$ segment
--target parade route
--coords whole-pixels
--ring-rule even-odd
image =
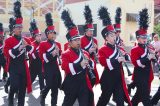
[[[25,102],[25,106],[40,106],[40,97],[39,99],[40,92],[39,87],[38,80],[37,78],[33,84],[33,91],[30,95],[26,94]],[[4,91],[4,86],[3,88],[4,83],[2,82],[0,82],[0,106],[7,106],[7,95]],[[157,76],[155,76],[153,83],[152,81],[152,86],[151,95],[153,96],[157,90],[159,85],[159,81]],[[98,86],[94,87],[95,101],[96,104],[101,93],[100,85],[96,85]],[[57,106],[61,106],[64,98],[64,94],[62,90],[61,92],[59,89],[58,101]],[[46,101],[46,106],[50,106],[50,100],[51,102],[50,94],[50,92],[47,96]],[[102,66],[98,64],[97,67],[100,77],[101,76],[103,69],[103,67]],[[126,71],[125,67],[124,66],[126,81],[127,83],[131,82],[131,77],[128,77]],[[112,97],[109,104],[107,105],[110,106],[114,106],[116,105],[115,102],[112,101]],[[133,66],[131,65],[129,65],[129,69],[132,71],[133,70]],[[136,89],[132,90],[131,98],[134,94]],[[64,79],[64,73],[65,72],[61,71],[61,75],[63,76]],[[78,103],[75,103],[74,106],[78,106]],[[139,105],[139,106],[143,106],[141,102]],[[160,106],[160,101],[159,104],[155,105],[157,106]],[[15,99],[15,103],[16,101],[18,99]],[[127,104],[125,105],[127,106]]]

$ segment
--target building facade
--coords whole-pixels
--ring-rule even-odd
[[[78,25],[81,35],[83,35],[83,30],[82,28],[85,22],[84,16],[83,15],[84,7],[85,5],[89,5],[92,11],[95,29],[94,33],[96,37],[99,42],[99,46],[100,46],[105,43],[104,42],[104,41],[101,34],[101,30],[103,29],[102,22],[98,18],[97,12],[100,6],[106,6],[109,10],[111,16],[112,22],[114,25],[114,20],[115,12],[117,7],[121,7],[122,11],[122,31],[121,36],[124,41],[125,45],[129,47],[134,45],[135,40],[135,36],[134,32],[138,29],[137,21],[138,19],[138,14],[142,9],[143,8],[148,8],[150,17],[150,23],[148,33],[152,33],[153,31],[154,19],[154,0],[20,0],[22,4],[22,14],[24,18],[24,23],[23,21],[24,26],[25,26],[23,31],[25,35],[29,35],[29,24],[30,20],[34,17],[37,21],[39,28],[43,33],[46,27],[45,21],[45,17],[44,17],[46,13],[51,12],[53,16],[55,28],[58,33],[57,40],[62,43],[62,45],[67,42],[65,36],[67,32],[67,31],[63,23],[60,18],[62,10],[68,8],[76,25]],[[0,13],[1,19],[0,17],[0,22],[3,22],[5,29],[8,30],[8,26],[9,18],[13,16],[13,4],[15,0],[0,0]]]
[[[149,26],[148,33],[152,33],[153,32],[154,18],[154,0],[84,0],[86,1],[80,0],[76,0],[80,2],[76,2],[76,3],[70,1],[74,1],[75,0],[65,0],[70,2],[67,2],[67,4],[65,4],[64,8],[68,8],[69,9],[72,16],[74,22],[79,26],[83,25],[85,22],[83,14],[84,8],[85,5],[89,5],[92,11],[92,12],[94,23],[96,26],[96,35],[97,39],[99,42],[99,46],[103,45],[104,43],[104,41],[101,34],[101,31],[103,28],[101,20],[98,19],[97,12],[100,6],[106,6],[109,10],[111,17],[113,25],[114,23],[115,12],[117,7],[121,7],[122,11],[122,31],[121,36],[124,41],[125,45],[129,47],[133,46],[135,42],[135,32],[138,28],[138,23],[137,23],[139,11],[141,11],[144,7],[148,8],[150,17],[150,22]],[[59,36],[62,36],[66,34],[66,30],[63,24],[63,22],[60,22],[60,31],[61,35]]]
[[[59,3],[55,0],[20,0],[21,2],[22,8],[21,8],[23,19],[24,17],[23,26],[24,26],[23,33],[25,35],[29,35],[29,30],[30,24],[31,19],[35,18],[37,22],[39,28],[42,32],[42,35],[46,27],[45,20],[45,14],[49,12],[51,12],[54,18],[54,25],[56,26],[55,28],[58,32],[59,28],[59,18],[56,9],[56,4]],[[11,17],[13,17],[13,3],[17,0],[0,0],[0,22],[2,22],[6,31],[8,31],[9,19]]]

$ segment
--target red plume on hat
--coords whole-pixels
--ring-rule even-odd
[[[102,6],[102,8],[101,6],[99,10],[98,11],[98,15],[101,20],[102,20],[103,26],[105,26],[105,27],[102,31],[101,33],[104,39],[106,35],[108,35],[109,32],[115,32],[114,28],[111,22],[111,20],[109,14],[111,13],[109,13],[107,8]]]
[[[90,7],[87,5],[86,4],[84,11],[84,16],[86,21],[85,24],[84,29],[87,30],[87,29],[94,30],[93,21]]]
[[[23,18],[21,14],[21,5],[20,1],[16,1],[14,4],[14,19],[15,17],[14,21],[14,25],[13,23],[14,27],[19,27],[20,26],[21,27],[22,26]]]
[[[147,32],[149,25],[149,18],[148,9],[147,8],[143,8],[145,9],[141,9],[143,10],[139,12],[139,22],[138,20],[139,24],[139,30],[136,31],[136,37],[146,37]]]
[[[70,14],[68,10],[63,10],[61,17],[61,18],[64,22],[64,24],[66,27],[68,31],[67,35],[66,36],[67,40],[69,41],[80,37],[79,34],[78,28],[76,26],[73,22],[73,20],[71,18]]]
[[[115,21],[114,27],[117,32],[120,32],[121,30],[121,8],[119,6],[116,10]]]

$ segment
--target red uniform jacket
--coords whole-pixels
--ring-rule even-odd
[[[59,42],[55,42],[54,44],[51,44],[50,41],[46,40],[48,41],[41,42],[39,48],[39,54],[41,61],[42,59],[42,65],[45,61],[46,63],[51,62],[49,61],[53,59],[51,58],[55,58],[50,54],[53,50],[55,50],[55,43],[56,45],[59,49],[60,50],[59,53],[60,56],[62,51],[61,48],[61,44]],[[56,62],[57,64],[58,66],[58,62]]]
[[[38,52],[39,48],[39,43],[38,43],[35,41],[31,43],[31,45],[33,48],[33,49],[29,54],[30,61],[34,60],[35,59],[39,58]]]
[[[82,54],[80,53],[79,55],[75,53],[76,52],[71,49],[73,48],[70,48],[66,50],[62,55],[62,68],[65,72],[66,77],[68,74],[75,75],[81,73],[79,69],[80,68],[76,66],[80,64],[79,63],[82,59]],[[86,79],[88,88],[92,91],[92,87],[90,82],[89,79],[88,75],[86,75]],[[89,56],[89,54],[85,51],[83,51],[84,55],[86,55],[92,62],[92,67],[94,67],[94,70],[96,68],[94,63]]]
[[[107,45],[103,45],[99,50],[98,55],[99,53],[99,60],[100,64],[106,68],[108,70],[104,70],[104,71],[116,69],[118,70],[121,70],[121,76],[123,88],[125,95],[130,106],[131,106],[130,97],[129,99],[128,91],[126,87],[125,79],[124,78],[124,74],[122,66],[123,65],[119,63],[118,60],[117,60],[119,56],[119,51],[118,51],[116,46],[114,49],[110,47]],[[122,68],[119,69],[118,65],[120,64],[120,66]]]
[[[88,52],[88,53],[91,54],[89,53],[89,50],[93,46],[93,42],[97,45],[97,40],[94,38],[93,39],[88,39],[87,36],[84,36],[81,38],[81,48]],[[98,84],[99,83],[99,76],[97,71],[97,68],[95,68],[94,72],[95,72],[96,75],[96,84]],[[92,55],[89,56],[92,58],[92,59],[95,63],[96,64],[96,62],[93,55],[93,52]],[[92,41],[92,40],[94,40]],[[98,50],[97,50],[98,51]],[[96,66],[95,66],[96,67]]]
[[[139,69],[141,70],[139,71],[144,71],[145,73],[145,66],[150,65],[150,67],[151,67],[151,62],[149,62],[149,60],[145,57],[149,54],[148,53],[147,47],[144,48],[138,45],[134,47],[131,51],[131,59],[134,66],[134,70],[138,68]],[[153,71],[152,68],[150,68],[149,75],[149,82],[148,82],[151,87],[151,83],[154,77],[153,75]],[[133,74],[132,79],[133,81],[135,78],[135,74]],[[150,64],[145,65],[147,61],[147,63],[150,63]],[[144,75],[140,76],[143,77],[143,76]]]
[[[30,42],[30,44],[35,41],[35,38],[31,37],[28,38]]]
[[[67,46],[69,46],[68,42],[64,44],[64,51],[66,51],[69,47]]]
[[[9,38],[5,40],[4,53],[8,60],[7,59],[8,64],[7,62],[8,66],[10,64],[10,60],[11,58],[14,59],[18,57],[19,56],[24,53],[23,49],[18,55],[14,55],[12,52],[12,49],[15,49],[19,47],[19,45],[23,44],[22,43],[22,40],[18,41],[20,40],[18,40],[13,36],[12,36],[10,37]],[[24,58],[24,61],[26,69],[27,84],[27,90],[29,94],[32,90],[31,80],[30,75],[30,73],[27,62]]]

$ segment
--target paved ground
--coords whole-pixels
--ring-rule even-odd
[[[28,95],[27,93],[26,95],[25,102],[25,106],[40,106],[39,101],[39,97],[40,93],[39,89],[38,80],[36,80],[33,84],[33,91],[32,93]],[[3,87],[4,83],[2,82],[0,82],[0,106],[7,106],[7,95],[4,91]],[[157,90],[158,86],[159,86],[159,82],[158,77],[155,77],[155,78],[152,84],[152,88],[151,95],[154,95]],[[95,102],[96,104],[101,93],[100,86],[101,85],[96,85],[98,86],[94,87],[95,98]],[[56,105],[61,106],[63,101],[64,95],[63,91],[59,91],[58,100],[58,104]],[[50,92],[47,96],[46,101],[46,106],[50,106]],[[98,63],[97,67],[99,72],[100,77],[101,75],[103,70],[103,66],[102,68]],[[129,83],[130,83],[131,79],[130,81],[131,77],[128,77],[126,73],[126,72],[125,70],[126,82]],[[110,99],[110,103],[106,106],[113,106],[117,105],[111,100],[113,99]],[[136,89],[134,89],[133,91],[132,89],[132,94],[130,95],[134,95]],[[130,70],[133,70],[133,68],[130,64],[129,66]],[[78,106],[78,102],[77,104],[76,102],[74,106]],[[64,76],[63,70],[62,72],[62,76]],[[141,104],[139,104],[139,106],[144,106]],[[160,102],[159,104],[156,106],[160,106]],[[15,101],[16,103],[16,98]]]

